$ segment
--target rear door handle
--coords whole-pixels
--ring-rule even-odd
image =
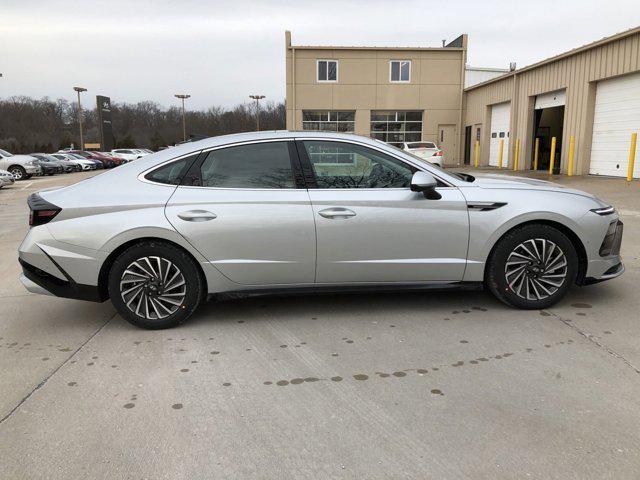
[[[324,218],[333,219],[345,219],[356,216],[356,213],[346,208],[338,207],[333,207],[322,210],[317,213]]]
[[[217,218],[217,215],[211,212],[203,210],[192,210],[188,211],[182,212],[178,214],[179,218],[186,221],[196,222],[200,222],[212,220]]]

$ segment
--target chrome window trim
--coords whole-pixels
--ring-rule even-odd
[[[408,164],[421,171],[425,171],[432,175],[439,181],[446,185],[443,187],[437,187],[437,189],[446,188],[452,188],[457,189],[458,187],[442,177],[436,172],[432,171],[422,162],[418,161],[414,162],[407,159],[401,158],[394,154],[378,147],[365,142],[361,142],[351,139],[324,137],[302,136],[294,136],[290,137],[263,139],[235,142],[197,150],[165,161],[159,164],[149,168],[140,173],[137,178],[142,182],[150,184],[176,188],[179,185],[173,185],[156,182],[143,178],[149,173],[172,162],[197,154],[207,153],[218,149],[251,144],[277,142],[316,141],[328,141],[353,144],[378,151],[383,154],[388,155],[403,163]],[[190,186],[180,185],[180,188],[219,190],[260,191],[284,191],[307,190],[299,188],[285,189],[230,188],[220,187]],[[360,188],[338,189],[321,189],[318,188],[310,190],[320,190],[333,191],[337,190],[350,191],[378,191],[401,190],[410,190],[407,188],[378,188],[370,189]]]

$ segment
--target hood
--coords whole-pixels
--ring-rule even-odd
[[[550,181],[532,178],[495,174],[478,174],[474,176],[476,180],[471,184],[481,188],[494,189],[520,189],[533,190],[550,191],[578,195],[590,198],[595,199],[601,202],[596,196],[590,193],[564,186]]]

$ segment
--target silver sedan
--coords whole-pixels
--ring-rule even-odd
[[[615,209],[592,195],[539,180],[493,175],[475,176],[447,172],[381,142],[354,135],[314,132],[260,132],[217,137],[188,143],[143,158],[69,187],[33,194],[29,199],[31,229],[19,249],[23,283],[29,291],[85,300],[104,301],[109,297],[124,318],[143,328],[167,328],[184,322],[208,295],[250,295],[289,291],[307,292],[485,287],[510,306],[528,309],[546,308],[561,299],[573,284],[583,285],[613,278],[625,271],[619,254],[623,227]]]

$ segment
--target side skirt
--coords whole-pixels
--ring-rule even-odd
[[[218,293],[212,293],[208,294],[208,299],[224,300],[253,297],[266,296],[280,296],[313,295],[367,293],[367,292],[386,293],[420,291],[476,291],[483,290],[484,283],[475,281],[473,282],[459,282],[436,284],[405,284],[353,285],[306,286],[298,287],[293,286],[289,287],[279,287],[249,290],[241,290]]]

